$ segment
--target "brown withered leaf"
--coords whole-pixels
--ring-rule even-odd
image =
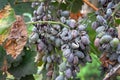
[[[11,9],[10,5],[7,5],[4,9],[0,10],[0,19],[1,19],[9,15],[11,13],[9,12]]]
[[[100,58],[100,60],[103,66],[107,68],[108,68],[109,64],[113,65],[116,64],[116,61],[111,61],[106,57],[107,53],[103,53]]]
[[[23,48],[25,45],[27,41],[27,29],[24,21],[22,17],[20,16],[16,16],[16,20],[13,24],[10,30],[10,34],[9,34],[5,44],[4,46],[8,55],[9,53],[14,59],[20,54],[23,49]]]

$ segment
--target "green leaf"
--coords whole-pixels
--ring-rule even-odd
[[[0,10],[4,8],[5,6],[6,4],[7,6],[8,1],[6,0],[0,0]]]
[[[90,45],[90,53],[93,53],[97,55],[98,57],[100,54],[100,53],[98,49],[94,46],[94,39],[95,41],[96,34],[95,30],[94,30],[91,28],[92,22],[96,20],[96,17],[94,13],[89,13],[88,16],[89,16],[86,21],[82,21],[85,22],[82,24],[86,24],[87,22],[87,27],[88,25],[87,29],[86,29],[89,36],[91,42]]]
[[[6,33],[5,32],[12,24],[15,20],[14,11],[14,10],[10,7],[7,12],[7,9],[4,14],[7,15],[2,17],[4,18],[0,19],[0,34]],[[9,12],[8,13],[8,11],[9,11]]]
[[[35,80],[33,75],[28,75],[26,76],[21,78],[20,80]]]
[[[99,59],[95,54],[91,53],[90,55],[92,58],[92,63],[88,63],[84,66],[81,66],[80,71],[80,73],[78,73],[78,77],[82,80],[90,80],[94,79],[97,80],[102,80],[102,76],[101,78],[100,73],[99,66],[100,68],[100,63]],[[92,78],[92,79],[91,79],[91,78]]]
[[[33,16],[29,13],[24,13],[23,16],[24,16],[24,20],[26,23],[31,21],[32,17]],[[30,24],[27,24],[27,28],[28,34],[29,36],[32,32],[32,28],[33,30],[34,25]]]
[[[115,18],[115,23],[119,25],[120,23],[120,18]]]
[[[5,80],[6,76],[6,74],[3,75],[2,68],[4,64],[4,60],[6,55],[6,52],[2,46],[0,46],[0,80]]]
[[[27,12],[28,13],[32,13],[33,12],[33,8],[31,8],[31,2],[21,2],[21,1],[24,1],[22,0],[16,0],[16,1],[20,1],[20,2],[17,2],[15,3],[15,0],[9,0],[8,1],[13,9],[14,9],[16,15],[22,15],[22,14]]]
[[[25,55],[23,56],[23,60],[22,61],[19,65],[15,67],[11,66],[8,70],[8,72],[12,74],[16,79],[20,79],[21,77],[25,77],[27,75],[35,74],[37,71],[37,66],[35,62],[34,63],[35,58],[34,57],[36,56],[36,52],[31,50],[27,48],[26,49],[25,47],[23,51]]]
[[[76,13],[80,10],[83,4],[83,1],[81,0],[70,0],[67,2],[70,2],[70,5],[68,5],[68,8],[71,12]]]

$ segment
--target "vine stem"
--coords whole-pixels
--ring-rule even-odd
[[[116,12],[120,9],[120,1],[116,6],[114,11],[111,16],[114,16]]]
[[[115,6],[115,10],[114,11],[111,15],[111,16],[113,20],[112,20],[107,24],[110,25],[111,24],[114,19],[115,18],[113,18],[115,14],[120,8],[120,2]]]
[[[84,4],[85,3],[96,11],[100,10],[99,9],[87,0],[83,0]]]
[[[70,27],[60,22],[52,21],[37,21],[35,22],[28,22],[25,24],[34,24],[41,23],[45,24],[43,23],[54,24],[59,24],[67,28],[68,28]]]

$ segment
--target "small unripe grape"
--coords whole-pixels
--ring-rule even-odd
[[[96,31],[98,33],[104,32],[105,28],[105,26],[101,26],[97,28]]]
[[[114,48],[116,48],[118,45],[120,43],[118,38],[112,38],[114,39],[110,41],[110,45]]]
[[[97,47],[101,46],[100,45],[100,39],[98,38],[96,38],[94,42],[94,45]]]
[[[63,72],[66,70],[66,62],[62,62],[59,66],[59,69],[62,73]]]
[[[101,32],[95,37],[100,38],[104,35],[105,35],[105,32]]]

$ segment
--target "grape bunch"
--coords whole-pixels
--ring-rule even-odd
[[[34,44],[37,46],[37,50],[39,53],[37,54],[36,61],[38,61],[42,60],[44,64],[44,66],[47,72],[46,71],[46,75],[48,79],[49,80],[53,79],[54,80],[62,80],[75,79],[77,72],[81,71],[80,70],[80,64],[84,66],[86,62],[90,62],[92,61],[90,56],[89,53],[89,46],[90,42],[89,37],[86,31],[86,25],[81,24],[77,21],[69,18],[70,14],[70,12],[66,10],[65,11],[61,10],[56,10],[57,16],[53,16],[51,10],[54,9],[49,3],[45,2],[34,2],[33,1],[32,6],[35,10],[34,9],[32,21],[37,23],[34,24],[33,32],[31,36],[30,37],[29,42]],[[41,22],[41,23],[39,22],[40,20]]]
[[[95,39],[94,44],[101,52],[102,54],[100,58],[100,59],[102,63],[102,69],[105,69],[102,71],[108,72],[116,65],[120,63],[120,41],[118,37],[118,32],[114,25],[110,26],[109,24],[113,24],[110,22],[113,22],[112,19],[113,21],[112,17],[112,13],[113,13],[118,2],[120,2],[119,0],[99,0],[99,2],[100,2],[103,9],[101,10],[103,10],[102,14],[99,12],[95,12],[97,13],[96,16],[96,22],[95,20],[92,24],[92,28],[96,31],[97,34]]]

